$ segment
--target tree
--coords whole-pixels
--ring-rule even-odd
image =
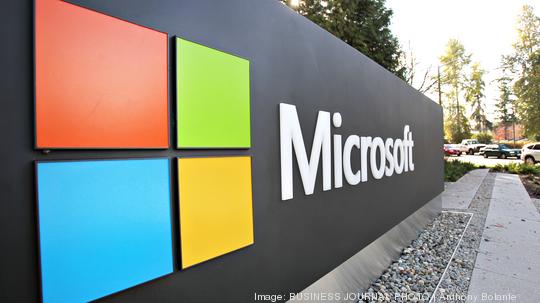
[[[299,13],[353,47],[398,76],[404,79],[405,67],[400,64],[401,51],[398,40],[392,33],[389,27],[393,11],[385,7],[385,0],[305,0],[299,1],[299,5],[295,7],[290,5],[290,1],[285,0],[281,0]]]
[[[470,134],[470,128],[469,123],[463,112],[464,110],[459,101],[466,81],[465,71],[470,62],[471,55],[466,52],[464,46],[457,39],[450,39],[447,44],[445,54],[439,58],[442,65],[442,70],[441,83],[446,91],[445,93],[446,101],[443,107],[445,111],[445,133],[447,133],[448,139],[461,137],[464,134]],[[448,123],[451,125],[446,125]]]
[[[291,5],[291,2],[288,0],[281,0],[281,1],[297,11],[300,14],[306,17],[315,23],[322,27],[324,27],[320,24],[324,24],[326,19],[325,14],[325,8],[322,4],[322,0],[306,0],[298,1],[298,6]]]
[[[525,135],[532,137],[540,135],[540,18],[534,14],[533,6],[525,5],[518,20],[518,39],[513,45],[513,54],[505,58],[506,64],[513,74],[514,80],[513,87],[513,92],[517,98],[515,105],[516,112],[520,121],[524,125]]]
[[[437,83],[437,77],[430,76],[431,69],[431,65],[421,72],[420,77],[421,75],[420,81],[418,81],[417,74],[419,72],[419,62],[413,52],[409,42],[408,50],[407,52],[403,51],[400,60],[403,67],[403,79],[410,85],[422,93],[425,93],[435,88],[435,86]]]
[[[481,132],[485,132],[489,123],[485,114],[483,103],[485,83],[483,79],[485,72],[480,66],[480,64],[476,62],[472,66],[470,77],[468,78],[468,82],[465,87],[465,98],[467,102],[471,105],[472,113],[470,119],[476,123],[474,129]]]
[[[479,143],[488,144],[490,144],[493,138],[492,135],[486,132],[481,132],[483,133],[478,133],[474,135],[473,134],[473,138],[477,139]]]
[[[511,78],[507,76],[503,76],[497,80],[500,93],[496,106],[497,110],[497,117],[500,123],[504,128],[504,136],[506,141],[508,139],[507,132],[507,128],[509,123],[514,123],[516,120],[513,107],[512,91],[510,86]]]
[[[471,138],[471,135],[469,123],[463,123],[459,121],[467,121],[467,119],[463,113],[465,108],[460,108],[462,109],[458,111],[454,111],[453,115],[445,115],[444,128],[445,138],[450,142],[454,143],[458,143],[465,139]]]

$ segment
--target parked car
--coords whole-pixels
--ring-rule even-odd
[[[458,145],[452,144],[444,144],[443,147],[444,155],[447,156],[452,156],[452,155],[456,156],[460,156],[461,154],[461,152]]]
[[[466,153],[470,155],[472,155],[475,153],[479,152],[480,149],[486,146],[486,144],[482,144],[477,141],[479,140],[473,139],[465,139],[459,144],[459,148],[461,152]]]
[[[528,164],[534,164],[538,162],[540,162],[540,142],[535,142],[537,143],[533,143],[525,145],[521,151],[521,160]]]
[[[481,147],[483,148],[480,148],[478,153],[480,154],[478,155],[483,155],[485,151],[486,147]]]
[[[492,144],[494,145],[489,145],[485,147],[484,154],[484,158],[495,156],[495,157],[505,159],[509,157],[514,157],[519,159],[521,154],[521,150],[517,149],[510,149],[507,145],[503,144]]]

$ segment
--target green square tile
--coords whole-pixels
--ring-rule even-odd
[[[181,39],[176,37],[177,75],[177,148],[250,148],[250,104],[249,61],[205,46]]]

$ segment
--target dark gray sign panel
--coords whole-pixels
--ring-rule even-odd
[[[87,151],[59,150],[46,154],[33,149],[33,93],[32,1],[16,1],[1,10],[6,43],[1,56],[3,69],[0,120],[4,131],[3,138],[1,181],[2,200],[0,204],[2,240],[2,302],[36,302],[40,296],[35,209],[33,161],[37,160],[145,157],[176,157],[218,155],[252,155],[254,244],[242,249],[103,299],[103,302],[246,302],[254,300],[254,294],[287,294],[301,291],[357,253],[434,198],[443,190],[442,133],[442,112],[439,106],[363,55],[277,1],[143,0],[119,0],[115,1],[82,0],[69,2],[167,33],[171,40],[176,36],[245,58],[250,61],[251,107],[251,146],[249,150],[220,151],[198,150],[125,150]],[[280,121],[287,105],[295,108],[307,158],[311,159],[312,146],[321,145],[316,174],[302,178],[297,157],[301,146],[291,141],[291,159],[282,158],[283,125]],[[380,175],[382,153],[387,150],[386,139],[393,139],[392,156],[398,138],[402,143],[409,138],[411,134],[410,159],[398,157],[397,165],[408,163],[408,170]],[[367,153],[366,163],[377,166],[374,173],[372,167],[357,183],[354,174],[362,169],[362,145],[369,136],[372,143]],[[170,120],[174,122],[174,78],[169,71]],[[290,161],[292,171],[284,170],[291,178],[282,182],[282,161]],[[330,166],[325,166],[325,144],[330,144]],[[320,115],[321,134],[331,137],[329,142],[315,134]],[[342,163],[344,171],[340,183],[335,163]],[[173,66],[174,43],[170,43],[169,66]],[[345,149],[350,150],[350,163],[343,158]],[[340,113],[341,123],[334,121],[334,113]],[[335,143],[336,134],[341,136],[341,145]],[[341,162],[335,162],[335,154],[342,156]],[[178,264],[178,243],[176,243],[176,260]],[[175,127],[171,124],[170,131],[172,138]],[[341,152],[335,153],[336,146],[341,146]],[[369,152],[376,152],[373,161]]]

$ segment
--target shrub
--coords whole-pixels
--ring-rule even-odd
[[[459,162],[461,161],[454,159],[456,160],[449,161],[445,161],[445,166],[444,164],[445,172],[445,181],[450,182],[454,182],[456,181],[465,174],[470,171],[477,168],[482,168],[483,166],[482,167],[466,162]]]
[[[503,140],[499,141],[500,144],[504,144],[511,148],[519,149],[523,148],[524,145],[531,143],[530,141],[516,141],[514,145],[514,142],[511,140]]]
[[[490,144],[492,141],[492,135],[488,133],[478,133],[474,135],[473,134],[473,138],[478,140],[479,143],[488,144]]]
[[[505,171],[505,167],[504,166],[500,164],[496,164],[495,166],[491,168],[491,171],[494,172],[501,172]]]
[[[540,175],[540,167],[533,165],[522,163],[509,163],[511,164],[504,165],[498,164],[490,170],[493,172],[504,172],[512,174],[531,175]]]

